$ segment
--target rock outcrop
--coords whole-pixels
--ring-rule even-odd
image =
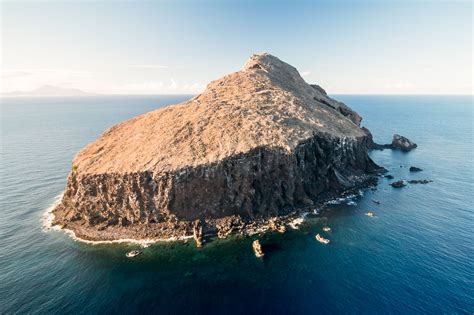
[[[370,131],[366,127],[362,127],[362,130],[367,134],[368,138],[367,144],[369,149],[383,150],[385,149],[400,150],[406,152],[410,151],[416,148],[417,144],[405,137],[395,134],[393,136],[392,142],[389,144],[379,144],[374,142],[373,137]]]
[[[396,134],[393,137],[391,145],[392,150],[393,149],[397,149],[406,152],[416,148],[417,146],[418,145],[407,138]]]
[[[202,234],[214,233],[224,237],[230,233],[242,231],[243,226],[317,205],[321,202],[342,192],[363,186],[374,181],[373,173],[380,169],[367,155],[369,137],[360,127],[361,117],[347,106],[330,98],[320,86],[307,84],[295,68],[268,54],[258,54],[251,57],[241,70],[209,83],[205,91],[186,102],[153,111],[118,124],[105,131],[101,137],[87,146],[75,156],[61,203],[54,211],[56,223],[74,231],[81,238],[96,240],[107,240],[123,238],[168,238],[194,235],[198,244],[202,242]]]
[[[409,180],[408,183],[413,184],[427,184],[433,182],[432,180],[423,179],[421,180]]]
[[[405,181],[401,180],[400,181],[396,181],[390,184],[392,187],[397,188],[402,188],[406,186],[406,185]]]
[[[255,256],[258,258],[260,258],[264,256],[264,255],[261,244],[260,244],[259,240],[255,240],[252,242],[252,246]]]

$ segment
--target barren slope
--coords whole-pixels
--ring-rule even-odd
[[[210,83],[203,93],[184,103],[153,111],[116,125],[109,129],[96,141],[92,143],[79,153],[73,162],[79,173],[97,174],[106,173],[124,173],[140,171],[167,171],[214,162],[239,153],[244,153],[261,146],[280,147],[290,152],[301,142],[312,137],[314,133],[326,133],[339,137],[360,137],[364,135],[358,126],[360,117],[343,104],[330,99],[322,89],[308,85],[301,77],[295,68],[268,54],[252,55],[242,70],[231,74]],[[339,112],[353,114],[347,117]]]

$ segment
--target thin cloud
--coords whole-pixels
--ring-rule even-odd
[[[155,69],[169,69],[169,67],[164,65],[160,65],[146,64],[138,64],[136,65],[129,65],[129,67],[134,68],[138,68]]]
[[[1,78],[5,79],[21,77],[32,75],[32,73],[31,72],[21,71],[6,71],[1,74]]]
[[[171,89],[176,89],[177,87],[177,82],[172,78],[171,77],[170,82],[171,82],[168,88]]]

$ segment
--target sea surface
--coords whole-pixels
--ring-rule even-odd
[[[43,231],[43,215],[63,190],[74,154],[113,124],[159,107],[185,100],[191,96],[116,96],[52,98],[1,98],[0,224],[0,313],[100,314],[105,313],[272,314],[358,313],[370,314],[391,313],[474,313],[474,253],[473,98],[469,96],[389,96],[341,95],[335,97],[359,112],[378,143],[390,143],[393,133],[400,133],[415,141],[420,147],[409,153],[388,150],[371,152],[372,159],[389,170],[396,179],[432,179],[432,183],[393,189],[386,178],[381,178],[376,188],[364,190],[358,198],[332,205],[318,216],[310,216],[300,228],[283,234],[268,233],[260,237],[266,254],[263,260],[257,259],[250,248],[253,237],[234,237],[224,240],[210,240],[199,251],[191,243],[173,242],[156,244],[144,249],[141,255],[132,259],[126,258],[125,253],[140,246],[131,244],[92,245],[74,241],[61,231]],[[332,241],[326,246],[313,239],[325,224],[333,229],[323,235]],[[409,173],[409,166],[421,167],[423,172]],[[364,215],[369,209],[377,214],[373,219]]]

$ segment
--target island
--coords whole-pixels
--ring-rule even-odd
[[[371,144],[371,133],[360,126],[362,118],[348,106],[329,97],[322,87],[306,83],[294,67],[267,53],[252,55],[241,70],[209,83],[204,92],[185,102],[152,111],[113,126],[79,152],[74,158],[61,203],[53,210],[54,224],[74,232],[77,237],[88,240],[149,239],[167,239],[193,236],[201,244],[203,234],[224,237],[232,233],[243,233],[269,223],[281,230],[281,223],[292,214],[311,209],[346,192],[373,184],[382,169],[371,160],[368,154]]]
[[[79,89],[73,88],[67,88],[49,85],[44,85],[29,91],[18,91],[3,93],[0,95],[3,97],[65,97],[76,96],[74,97],[81,96],[93,96],[94,94],[83,91]]]

